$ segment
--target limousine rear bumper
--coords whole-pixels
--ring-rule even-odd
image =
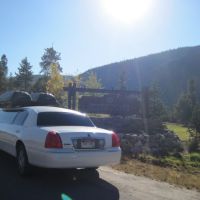
[[[31,157],[30,162],[31,164],[39,167],[50,168],[82,168],[97,167],[107,165],[111,165],[120,163],[121,155],[121,151],[120,147],[115,147],[117,148],[111,148],[107,150],[97,151],[78,151],[70,152],[64,151],[58,152],[60,151],[54,152],[41,152],[36,155]]]

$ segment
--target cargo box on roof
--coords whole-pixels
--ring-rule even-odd
[[[49,93],[46,93],[41,92],[37,93],[31,93],[31,97],[32,99],[33,105],[44,106],[46,105],[51,106],[58,106],[59,104],[56,99],[55,96]]]
[[[29,93],[22,91],[8,91],[6,92],[1,95],[0,96],[0,107],[4,107],[2,108],[9,107],[22,107],[31,105],[31,97]]]

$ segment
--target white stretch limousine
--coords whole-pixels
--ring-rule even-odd
[[[45,106],[40,106],[34,107],[30,107],[0,110],[0,149],[16,157],[18,170],[21,175],[27,174],[30,168],[30,165],[47,168],[96,168],[103,165],[108,165],[120,163],[121,153],[120,144],[118,136],[114,132],[103,129],[97,128],[90,119],[86,115],[79,112],[61,108]]]

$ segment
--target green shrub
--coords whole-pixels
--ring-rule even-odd
[[[200,152],[200,146],[199,148],[200,144],[199,145],[200,142],[195,138],[193,138],[190,143],[189,146],[189,152]]]
[[[190,156],[190,160],[194,162],[200,162],[200,153],[191,153]]]
[[[178,158],[171,156],[167,156],[169,157],[165,157],[163,160],[166,165],[171,166],[181,166],[182,164],[182,160],[180,159],[176,159]]]

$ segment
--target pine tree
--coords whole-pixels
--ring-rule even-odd
[[[6,77],[8,68],[7,66],[7,62],[8,62],[7,58],[5,54],[4,53],[1,57],[0,64],[0,92],[4,91],[6,88],[6,84],[7,80]]]
[[[194,108],[197,102],[197,96],[196,85],[194,80],[190,80],[188,84],[188,97],[192,106],[192,110]]]
[[[62,69],[59,63],[59,62],[61,59],[61,54],[56,51],[53,47],[49,48],[46,48],[44,53],[42,57],[41,58],[40,67],[41,65],[41,73],[45,74],[44,75],[48,77],[50,75],[51,67],[52,64],[56,64],[59,72],[62,72]]]
[[[37,92],[46,92],[46,88],[47,82],[48,81],[47,77],[43,76],[39,78],[38,79],[34,84],[32,87],[32,91]]]
[[[18,73],[14,73],[16,74],[16,83],[19,88],[19,89],[27,91],[29,91],[31,87],[31,83],[33,78],[33,73],[31,69],[32,67],[28,61],[27,57],[23,59],[22,60],[20,64],[20,67],[18,69]]]
[[[15,76],[14,78],[11,72],[8,78],[8,88],[7,86],[8,90],[15,90],[16,88],[16,81]]]
[[[192,127],[195,131],[195,138],[199,140],[200,140],[200,105],[196,105],[193,111],[192,116],[191,123]]]
[[[159,89],[157,85],[153,85],[150,89],[150,94],[149,113],[150,117],[155,118],[162,118],[166,113],[164,105],[161,99]]]
[[[192,106],[187,94],[182,94],[178,100],[178,101],[175,108],[175,114],[177,119],[181,122],[185,124],[188,124],[192,116]]]
[[[180,96],[177,103],[175,107],[175,112],[176,116],[181,122],[185,124],[189,124],[190,123],[192,118],[192,114],[194,110],[197,103],[197,94],[196,90],[195,81],[194,80],[190,80],[188,84],[187,92],[186,92]]]
[[[150,89],[147,88],[143,89],[142,94],[142,107],[143,117],[147,118],[158,119],[162,119],[167,117],[167,115],[165,107],[160,97],[160,94],[158,86],[154,84]]]

